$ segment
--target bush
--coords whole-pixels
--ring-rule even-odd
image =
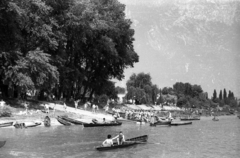
[[[7,107],[3,107],[2,109],[1,107],[0,113],[0,117],[11,117],[12,115],[12,114],[11,110]]]

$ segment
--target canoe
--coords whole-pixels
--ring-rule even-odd
[[[84,127],[94,127],[107,126],[118,126],[122,125],[122,122],[119,122],[115,123],[95,123],[97,124],[91,123],[87,124],[83,124]]]
[[[73,125],[69,122],[64,120],[60,117],[59,116],[56,118],[59,123],[64,125],[67,126]]]
[[[6,123],[2,123],[1,122],[0,127],[7,127],[12,126],[14,122],[7,122]]]
[[[144,136],[133,137],[135,138],[126,139],[126,141],[134,141],[147,142],[148,138],[148,135],[142,135]]]
[[[153,124],[157,125],[170,125],[171,123],[171,121],[158,121]]]
[[[97,150],[101,151],[115,149],[120,148],[124,148],[138,144],[141,144],[147,142],[148,136],[146,135],[142,135],[144,136],[134,137],[136,138],[126,139],[126,141],[121,145],[114,144],[116,145],[113,146],[107,147],[99,146],[101,147],[96,147]]]
[[[7,141],[0,141],[0,148],[4,146],[6,142]]]
[[[200,118],[180,118],[181,121],[189,121],[200,120]]]
[[[51,125],[51,120],[49,116],[46,116],[44,119],[44,126],[46,127],[50,127]]]
[[[26,128],[35,127],[41,125],[40,121],[39,123],[35,122],[36,123],[17,123],[13,126],[16,128]]]
[[[183,121],[185,122],[171,122],[170,126],[174,126],[183,125],[189,125],[193,123],[191,122],[187,122]]]
[[[76,120],[76,119],[69,118],[68,116],[58,116],[64,120],[76,125],[83,125],[84,123],[84,122]]]

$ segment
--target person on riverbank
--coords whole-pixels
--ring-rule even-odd
[[[67,111],[67,107],[64,101],[63,106],[64,109],[66,113]]]
[[[78,104],[80,100],[76,100],[75,102],[74,100],[75,108],[76,109],[78,109]]]
[[[105,147],[108,147],[113,146],[113,140],[110,138],[113,136],[109,135],[108,134],[107,139],[101,144]]]
[[[92,112],[95,113],[96,113],[95,108],[96,108],[94,103],[93,105],[92,103]]]
[[[112,139],[117,139],[118,145],[122,145],[125,141],[125,137],[122,132],[121,130],[118,135]]]
[[[25,112],[27,116],[28,113],[28,105],[26,101],[24,102],[24,106],[26,110]]]

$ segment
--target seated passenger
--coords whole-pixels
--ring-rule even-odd
[[[113,142],[111,138],[111,135],[108,135],[107,138],[102,144],[104,147],[108,147],[113,146]]]

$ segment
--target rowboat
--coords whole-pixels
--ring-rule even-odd
[[[6,142],[7,141],[0,141],[0,148],[4,146]]]
[[[26,128],[35,127],[41,125],[40,121],[39,123],[37,122],[29,122],[31,123],[28,122],[26,123],[18,123],[14,124],[14,127],[17,128]]]
[[[189,121],[190,122],[184,122],[186,121],[182,122],[171,122],[170,126],[174,126],[183,125],[189,125],[193,123]]]
[[[191,121],[200,120],[200,118],[195,117],[197,118],[192,117],[190,118],[180,118],[181,121]]]
[[[115,144],[113,146],[107,147],[99,146],[101,147],[96,147],[97,150],[101,151],[115,149],[120,148],[124,148],[138,144],[141,144],[147,142],[148,136],[149,135],[142,135],[144,136],[135,137],[130,139],[126,139],[126,141],[122,144],[121,145]]]
[[[1,122],[0,127],[7,127],[12,126],[14,122],[7,122],[6,123],[2,123]]]
[[[158,125],[170,125],[172,121],[170,120],[163,121],[161,120],[156,122],[153,124]]]
[[[69,122],[64,120],[60,117],[59,116],[56,118],[58,122],[66,126],[68,126],[73,125]]]
[[[95,123],[83,124],[84,127],[94,127],[107,126],[118,126],[122,125],[122,122],[118,122],[116,123]]]
[[[46,127],[50,127],[51,125],[51,120],[49,116],[46,116],[44,119],[44,126]]]
[[[69,118],[68,116],[58,116],[64,120],[76,125],[80,125],[84,124],[84,122],[76,120],[76,119]]]
[[[135,138],[126,139],[126,141],[136,141],[143,142],[147,142],[148,138],[148,135],[142,135],[144,136],[133,137]]]

